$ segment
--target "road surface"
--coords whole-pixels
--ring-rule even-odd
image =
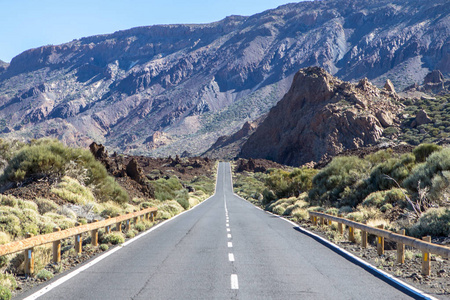
[[[251,204],[235,196],[232,191],[230,167],[229,163],[220,163],[218,171],[216,194],[202,204],[155,229],[143,237],[129,244],[87,269],[44,294],[40,299],[410,299],[410,297],[307,235],[296,230],[292,224],[258,209]],[[36,288],[23,294],[21,298],[29,296],[40,289]],[[48,283],[56,282],[57,277]]]

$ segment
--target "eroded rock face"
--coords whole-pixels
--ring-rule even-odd
[[[429,118],[428,114],[423,109],[419,111],[418,111],[414,120],[411,124],[411,127],[415,127],[426,124],[432,122],[431,118]]]
[[[261,158],[270,159],[280,163],[297,166],[312,161],[318,161],[325,157],[334,155],[346,149],[352,149],[377,143],[382,134],[384,127],[395,125],[395,116],[399,111],[399,107],[387,96],[365,78],[356,84],[342,81],[334,77],[323,69],[316,67],[301,69],[295,76],[290,90],[270,112],[265,120],[243,146],[239,156],[246,158]]]

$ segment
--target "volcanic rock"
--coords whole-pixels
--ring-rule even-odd
[[[387,97],[366,79],[354,84],[342,81],[334,77],[323,69],[318,67],[303,68],[295,75],[292,85],[289,91],[269,113],[267,117],[243,146],[239,156],[245,158],[265,158],[284,164],[298,166],[311,161],[317,161],[336,154],[346,149],[353,149],[377,143],[382,134],[384,126],[395,125],[394,117],[398,113],[400,108],[391,98]]]

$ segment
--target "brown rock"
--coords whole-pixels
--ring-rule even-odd
[[[300,70],[295,76],[290,90],[269,113],[266,119],[249,138],[242,148],[240,157],[247,158],[261,158],[270,159],[283,164],[298,166],[312,161],[316,162],[323,158],[333,156],[347,149],[353,149],[377,143],[383,132],[383,126],[390,126],[394,124],[394,117],[399,111],[399,106],[366,79],[362,79],[359,83],[355,85],[339,80],[328,73],[323,69],[316,67],[311,67]]]
[[[433,70],[432,72],[428,73],[424,79],[423,85],[430,83],[435,84],[444,82],[444,78],[442,73],[438,70]]]
[[[416,116],[415,120],[411,123],[411,126],[414,127],[430,123],[431,122],[432,122],[431,118],[429,118],[427,114],[424,110],[420,110],[416,115]]]
[[[384,89],[385,89],[389,92],[396,93],[395,88],[392,82],[388,79],[387,78],[385,85],[384,84]]]

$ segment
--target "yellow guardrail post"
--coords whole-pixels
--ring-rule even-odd
[[[116,231],[117,231],[121,232],[122,230],[122,222],[120,221],[116,223]],[[118,214],[115,216],[119,217],[120,215],[120,213],[116,213]]]
[[[430,253],[425,251],[422,251],[422,275],[424,275],[429,276],[430,274],[431,261],[430,258]],[[431,237],[429,236],[425,236],[427,237],[423,237],[422,240],[431,243]]]
[[[398,242],[397,245],[397,263],[403,264],[405,261],[405,245],[402,243]],[[405,235],[405,229],[401,229],[399,233],[399,234],[404,235]]]
[[[343,228],[343,224],[339,222],[338,223],[338,232],[342,235],[344,231]]]
[[[59,263],[61,260],[61,240],[58,240],[53,242],[53,255],[52,259],[53,263]],[[53,231],[55,232],[59,232],[62,230],[58,227],[54,227]]]
[[[95,247],[98,246],[98,229],[95,229],[91,230],[91,245]],[[94,223],[98,222],[98,220],[96,219],[94,219]]]
[[[354,228],[350,226],[349,227],[349,241],[353,242],[354,244],[355,240],[354,233]]]
[[[377,253],[379,256],[384,255],[384,237],[381,236],[377,236]],[[383,229],[384,229],[384,225],[379,225],[378,228]]]

